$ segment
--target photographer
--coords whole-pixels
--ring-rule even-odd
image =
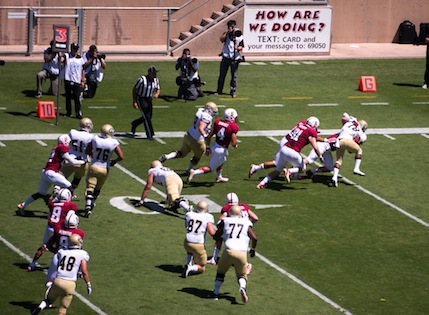
[[[204,84],[201,80],[198,73],[199,67],[199,63],[197,58],[191,56],[190,48],[185,48],[182,53],[181,57],[178,58],[176,62],[176,70],[179,70],[179,75],[176,79],[176,83],[179,87],[178,92],[178,97],[183,98],[189,100],[194,100],[198,97],[204,96],[204,93],[202,92],[201,85]]]
[[[44,63],[41,71],[37,73],[36,78],[37,89],[35,97],[40,99],[42,96],[42,86],[43,80],[50,79],[50,87],[48,93],[56,96],[58,92],[59,78],[61,58],[60,53],[53,53],[52,48],[55,41],[51,41],[49,46],[44,52]]]
[[[91,45],[88,52],[87,52],[82,56],[85,62],[86,84],[84,90],[83,96],[86,98],[92,98],[95,96],[97,88],[99,82],[101,82],[103,78],[103,74],[101,69],[106,69],[105,55],[99,53],[95,45]]]
[[[216,95],[222,94],[223,89],[226,75],[229,67],[231,70],[230,93],[231,97],[236,97],[236,93],[238,74],[238,67],[240,62],[244,60],[240,53],[244,49],[243,35],[241,31],[236,26],[236,20],[229,20],[227,23],[228,30],[221,35],[220,40],[224,45],[222,53],[221,52],[222,60],[220,66],[220,74],[219,74],[217,90],[215,94]]]

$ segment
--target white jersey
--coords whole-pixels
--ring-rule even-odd
[[[59,249],[52,260],[48,271],[47,280],[52,281],[56,278],[60,278],[66,280],[73,281],[77,281],[77,275],[81,265],[82,260],[89,261],[90,257],[86,251],[82,249]]]
[[[164,166],[160,167],[150,168],[148,171],[148,175],[153,174],[154,176],[153,180],[155,183],[164,187],[166,186],[166,180],[167,176],[174,174],[176,174],[174,171],[167,167]]]
[[[367,137],[367,136],[363,131],[358,123],[354,121],[350,121],[346,123],[345,123],[339,133],[338,140],[345,139],[352,139],[356,141],[358,143],[362,143],[366,141]]]
[[[196,212],[190,211],[186,213],[185,220],[185,225],[187,232],[186,237],[186,241],[190,243],[194,243],[205,244],[205,239],[208,223],[214,224],[214,219],[213,215],[207,212]]]
[[[77,84],[81,84],[82,78],[82,72],[85,62],[83,58],[70,57],[70,56],[67,52],[65,55],[66,64],[65,67],[65,80],[73,82]]]
[[[202,108],[200,108],[196,113],[194,118],[193,123],[188,132],[195,140],[199,141],[204,140],[204,136],[200,134],[199,127],[200,121],[204,121],[207,125],[205,129],[206,134],[210,133],[213,117]]]
[[[118,140],[113,138],[103,137],[98,135],[93,137],[92,144],[92,165],[96,165],[102,167],[108,168],[109,166],[112,155],[115,149],[119,144]]]
[[[94,82],[99,81],[97,82],[101,82],[101,75],[102,71],[101,70],[102,66],[101,61],[97,58],[95,58],[87,67],[85,70],[86,75],[88,76],[90,81]],[[89,61],[91,59],[90,56],[89,52],[86,52],[82,57],[85,63]]]
[[[248,218],[238,217],[233,216],[224,218],[220,224],[224,224],[222,237],[224,241],[226,249],[241,251],[247,252],[249,244],[250,237],[248,235],[248,229],[253,226],[252,222]]]
[[[86,149],[87,145],[91,142],[94,137],[92,134],[86,131],[82,130],[71,129],[69,133],[69,136],[71,140],[70,145],[70,150],[69,154],[75,157],[76,158],[80,158],[86,161],[87,159]]]

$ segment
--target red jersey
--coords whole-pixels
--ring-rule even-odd
[[[309,142],[310,137],[314,137],[317,138],[317,131],[306,124],[305,120],[298,123],[290,132],[290,133],[285,136],[287,141],[286,140],[285,146],[289,147],[299,153]]]
[[[69,152],[69,147],[63,144],[59,144],[53,148],[50,155],[47,163],[45,167],[45,170],[52,170],[56,172],[58,172],[62,165],[63,160],[64,162],[63,154]]]
[[[48,205],[48,207],[50,211],[48,219],[48,223],[51,227],[55,227],[57,224],[61,225],[63,223],[65,218],[67,214],[70,210],[76,211],[77,209],[77,204],[74,203],[69,201],[58,202],[58,201],[54,202],[51,200]]]
[[[242,217],[249,218],[249,211],[250,209],[248,205],[243,203],[239,203],[238,205],[241,209]],[[226,205],[224,205],[221,210],[221,214],[225,213],[225,211],[228,215],[229,209],[234,205],[228,204]]]
[[[235,123],[218,119],[214,122],[213,128],[213,132],[216,136],[216,141],[219,145],[223,147],[228,148],[229,145],[231,141],[232,134],[237,134],[239,130],[239,126]]]
[[[54,235],[48,243],[51,245],[55,244],[55,247],[53,248],[55,252],[57,251],[61,248],[68,248],[68,241],[69,237],[73,234],[77,234],[84,238],[84,231],[77,228],[78,229],[70,228],[66,228],[62,225],[61,224],[57,224],[54,228]]]

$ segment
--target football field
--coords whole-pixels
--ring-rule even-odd
[[[128,63],[110,62],[94,99],[83,101],[83,113],[94,121],[94,134],[105,123],[113,124],[126,158],[113,168],[97,202],[93,216],[80,219],[80,226],[86,233],[84,247],[91,256],[89,263],[93,295],[87,296],[84,282],[80,280],[68,314],[198,314],[208,312],[229,314],[429,314],[429,275],[427,191],[429,144],[429,93],[420,88],[424,59],[312,61],[304,63],[269,62],[241,64],[237,99],[227,95],[213,96],[218,74],[218,62],[202,62],[201,75],[207,83],[204,87],[206,95],[192,103],[176,98],[174,62],[159,62],[154,65],[160,70],[161,98],[154,101],[154,124],[156,141],[146,141],[142,125],[135,140],[124,136],[139,113],[131,107],[131,89],[136,79],[145,72],[151,63],[143,62]],[[248,283],[249,303],[242,304],[233,269],[227,273],[219,301],[207,300],[207,295],[213,290],[216,266],[207,265],[205,273],[184,279],[180,277],[186,257],[183,242],[185,232],[183,212],[175,213],[164,211],[160,202],[166,197],[163,188],[158,186],[150,192],[151,208],[134,208],[131,202],[139,197],[145,184],[149,163],[163,154],[180,148],[182,136],[191,123],[196,109],[209,101],[217,102],[221,113],[228,107],[236,108],[239,115],[238,149],[230,148],[223,174],[230,179],[227,183],[214,183],[215,174],[198,175],[190,184],[185,183],[182,193],[194,204],[203,198],[209,201],[211,211],[216,218],[228,192],[235,191],[242,202],[248,203],[260,218],[253,228],[258,236],[257,256],[248,260],[254,265]],[[0,193],[3,198],[0,214],[0,261],[3,276],[0,282],[0,314],[28,314],[43,299],[45,271],[53,254],[44,253],[37,271],[27,272],[26,268],[42,239],[48,210],[40,199],[27,208],[25,217],[15,214],[15,206],[37,190],[41,171],[58,136],[78,126],[78,120],[60,116],[58,125],[51,119],[36,118],[37,101],[33,96],[35,74],[41,66],[36,63],[7,63],[0,71],[0,111],[0,149],[2,182]],[[362,177],[353,174],[354,155],[346,154],[338,189],[330,186],[331,174],[317,174],[313,183],[308,179],[285,181],[283,177],[276,178],[260,191],[255,187],[270,170],[262,170],[248,178],[249,164],[273,160],[280,140],[298,121],[313,115],[320,119],[322,136],[333,134],[341,128],[340,118],[344,111],[369,123],[367,142],[363,146]],[[374,75],[377,80],[377,93],[363,93],[356,89],[361,75]],[[164,162],[186,180],[185,171],[191,155],[183,158]],[[84,209],[84,182],[76,190],[79,211]],[[207,253],[211,256],[215,242],[207,238]],[[60,97],[60,114],[64,113],[64,96]],[[204,156],[199,165],[208,165],[209,158]],[[57,314],[55,307],[42,314]],[[57,100],[47,94],[41,100]],[[307,146],[302,153],[310,153]]]

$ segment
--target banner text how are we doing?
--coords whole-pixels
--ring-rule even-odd
[[[243,34],[245,37],[245,46],[244,51],[251,53],[280,53],[284,52],[295,53],[330,52],[331,30],[331,24],[332,10],[328,6],[327,8],[292,8],[288,9],[280,8],[259,9],[245,8]]]

